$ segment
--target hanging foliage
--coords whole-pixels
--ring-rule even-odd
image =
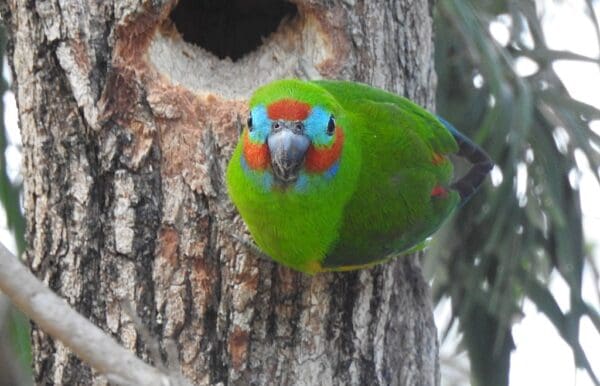
[[[553,67],[556,60],[573,60],[600,64],[600,60],[549,48],[542,29],[542,14],[534,1],[486,1],[444,0],[439,2],[436,11],[436,61],[439,80],[437,100],[438,112],[452,121],[487,150],[496,163],[491,183],[456,215],[429,254],[435,277],[434,295],[437,301],[446,296],[451,297],[454,320],[460,321],[464,346],[469,354],[473,385],[508,385],[510,354],[514,347],[511,330],[514,322],[520,318],[524,298],[531,300],[556,328],[561,336],[570,345],[577,366],[586,370],[594,381],[599,381],[579,342],[579,327],[582,317],[588,316],[600,333],[600,317],[597,311],[584,301],[582,294],[582,277],[584,266],[593,263],[585,246],[582,225],[582,212],[577,181],[576,154],[583,155],[597,176],[600,159],[600,136],[590,129],[590,122],[600,119],[600,111],[571,97]],[[550,275],[557,271],[568,284],[570,292],[570,309],[564,313],[548,286]],[[507,26],[508,41],[502,42],[489,31],[492,21]],[[518,74],[516,63],[526,59],[533,71],[526,76]],[[591,2],[587,0],[585,12],[595,26],[599,43],[600,35]]]

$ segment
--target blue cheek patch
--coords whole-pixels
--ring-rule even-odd
[[[248,165],[246,160],[243,154],[240,158],[241,165],[244,172],[249,179],[256,185],[262,188],[264,192],[270,192],[272,188],[273,182],[273,177],[271,173],[267,171],[259,171],[251,170]]]
[[[339,169],[339,160],[338,160],[324,173],[324,176],[327,180],[331,180],[337,173]]]
[[[250,131],[249,136],[250,140],[255,143],[265,143],[271,127],[271,120],[268,118],[266,106],[262,105],[258,105],[253,108],[250,113],[252,118],[252,131]]]
[[[300,193],[305,193],[309,185],[309,178],[305,172],[300,172],[298,179],[294,187],[295,191],[299,192]]]
[[[269,172],[262,172],[262,185],[265,192],[268,192],[272,190],[273,181],[273,177],[271,173]]]
[[[311,188],[317,186],[326,184],[335,177],[339,170],[339,161],[331,166],[328,170],[321,174],[308,174],[302,170],[300,173],[298,179],[294,186],[294,190],[298,193],[309,193]]]
[[[252,131],[249,132],[249,139],[255,143],[265,143],[271,127],[271,120],[268,118],[266,106],[262,105],[257,105],[250,112],[252,120]],[[251,170],[248,165],[244,155],[240,157],[243,170],[251,181],[265,192],[271,191],[273,183],[273,175],[268,171],[261,171]]]
[[[244,156],[243,151],[240,157],[240,161],[242,168],[247,175],[250,175],[251,171],[247,163],[245,155]]]
[[[305,130],[314,145],[319,146],[330,146],[334,140],[334,136],[331,136],[326,133],[327,127],[331,114],[321,107],[320,106],[316,106],[311,109],[311,112],[304,122],[305,126]]]

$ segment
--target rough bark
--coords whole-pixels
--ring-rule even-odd
[[[237,139],[238,116],[245,116],[245,100],[256,86],[284,76],[341,78],[361,81],[408,96],[419,103],[432,108],[434,81],[430,8],[427,0],[296,0],[297,14],[282,21],[277,31],[265,39],[263,44],[238,60],[221,59],[192,44],[184,42],[169,19],[173,1],[143,1],[8,0],[0,3],[2,16],[10,32],[8,52],[15,79],[24,151],[24,201],[27,223],[27,260],[32,270],[79,311],[148,361],[147,346],[122,304],[129,300],[147,327],[163,345],[175,341],[181,372],[196,384],[251,385],[274,384],[315,385],[438,385],[437,344],[427,283],[423,280],[417,256],[402,258],[370,270],[310,277],[257,258],[232,236],[245,234],[244,226],[227,197],[223,177],[227,161]],[[107,383],[61,345],[33,327],[34,374],[38,384],[103,384]],[[261,7],[270,0],[247,0],[244,6]]]

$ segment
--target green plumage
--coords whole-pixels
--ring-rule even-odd
[[[333,144],[317,144],[317,135],[328,138],[319,132],[321,115],[335,120],[337,130],[343,130],[343,145],[337,164],[322,173],[309,172],[309,157],[299,171],[298,181],[288,185],[271,182],[273,173],[270,167],[257,171],[247,167],[248,161],[260,163],[245,152],[243,138],[237,145],[227,171],[228,191],[258,246],[273,259],[300,271],[311,273],[328,270],[345,270],[359,268],[381,262],[407,251],[422,242],[436,230],[460,202],[460,195],[450,187],[454,169],[445,155],[459,151],[453,135],[438,118],[405,98],[358,83],[338,81],[314,81],[284,80],[274,82],[258,89],[250,101],[253,120],[263,125],[262,110],[281,100],[305,101],[315,112],[317,107],[325,113],[305,122],[305,131],[315,149],[324,149],[323,155]],[[246,128],[243,135],[259,137],[262,129],[269,136],[274,129],[259,126]],[[275,120],[265,120],[272,126]]]

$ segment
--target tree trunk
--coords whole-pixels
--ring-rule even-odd
[[[201,1],[149,1],[3,0],[0,8],[10,33],[8,52],[14,74],[24,149],[24,204],[26,212],[28,249],[25,257],[32,270],[76,309],[149,362],[148,339],[143,339],[125,306],[128,301],[166,353],[170,342],[175,342],[178,369],[195,384],[248,385],[439,385],[436,335],[429,294],[416,256],[406,257],[372,269],[357,272],[322,274],[310,277],[258,258],[233,236],[248,237],[243,224],[227,196],[224,181],[225,166],[237,140],[239,118],[248,112],[245,102],[255,87],[280,77],[353,79],[391,90],[432,108],[434,92],[430,3],[426,0],[297,0],[292,4],[269,0]],[[106,384],[105,380],[80,361],[61,344],[33,326],[34,375],[38,384]]]

